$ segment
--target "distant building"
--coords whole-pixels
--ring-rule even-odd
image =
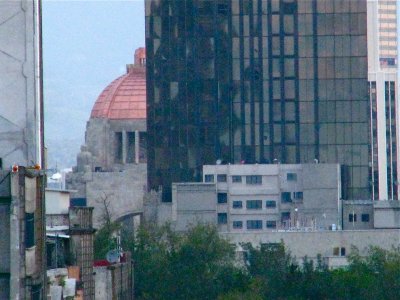
[[[77,156],[77,164],[72,173],[67,174],[66,183],[67,189],[76,190],[71,195],[73,203],[78,202],[82,205],[94,206],[93,217],[94,226],[97,228],[102,225],[105,206],[109,209],[113,220],[123,221],[130,226],[137,222],[142,211],[142,198],[146,189],[147,165],[146,102],[146,78],[145,65],[146,61],[144,48],[140,48],[135,51],[135,63],[127,66],[127,73],[118,78],[105,88],[94,104],[86,129],[85,142]]]
[[[368,77],[370,117],[371,155],[371,173],[370,182],[373,200],[399,200],[399,170],[400,150],[398,146],[399,136],[399,110],[398,105],[399,93],[398,34],[398,21],[397,13],[400,9],[398,0],[368,0]]]
[[[162,189],[164,201],[172,201],[171,182],[201,182],[203,165],[212,164],[219,160],[231,163],[262,163],[277,160],[284,164],[312,163],[316,159],[322,163],[340,164],[348,168],[344,179],[347,188],[342,195],[344,199],[369,199],[371,191],[369,165],[369,119],[368,102],[367,0],[346,0],[312,1],[308,0],[262,1],[200,1],[146,0],[147,93],[148,97],[148,180],[150,189]]]
[[[341,199],[343,184],[341,167],[337,164],[251,164],[231,165],[203,165],[203,182],[172,183],[172,203],[162,202],[159,194],[151,194],[145,204],[145,217],[147,222],[154,222],[161,225],[169,222],[174,230],[183,231],[197,224],[210,224],[216,226],[221,236],[227,238],[236,245],[239,252],[243,250],[240,245],[248,242],[256,246],[262,244],[272,246],[282,242],[300,262],[304,256],[314,260],[320,254],[327,265],[333,268],[347,265],[347,255],[351,252],[352,246],[358,247],[362,256],[370,246],[377,246],[388,249],[399,244],[400,234],[400,207],[397,201],[347,200]]]
[[[257,164],[249,165],[207,165],[203,167],[203,183],[173,183],[172,188],[172,203],[161,203],[158,207],[158,224],[170,220],[177,231],[186,230],[190,224],[203,223],[215,224],[221,232],[230,232],[234,233],[285,230],[333,230],[342,228],[342,182],[340,165],[334,164]]]

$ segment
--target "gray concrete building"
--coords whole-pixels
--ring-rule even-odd
[[[0,246],[0,299],[44,299],[46,292],[45,212],[44,193],[45,181],[44,173],[29,167],[37,165],[44,168],[43,121],[41,41],[41,0],[24,0],[12,1],[0,1],[0,233],[1,237]]]
[[[340,166],[336,164],[247,164],[231,165],[203,165],[203,183],[172,183],[172,203],[159,203],[157,216],[158,222],[162,223],[169,219],[174,225],[177,230],[185,230],[188,225],[200,222],[216,224],[221,232],[248,232],[286,230],[333,230],[342,228],[342,208],[341,193],[342,189],[341,170]]]
[[[18,171],[13,172],[7,171],[0,171],[0,253],[1,257],[0,262],[0,299],[24,299],[28,300],[39,299],[43,299],[46,294],[46,266],[44,208],[44,198],[45,178],[44,173],[20,167]]]
[[[237,251],[241,252],[243,243],[250,243],[256,246],[263,244],[272,245],[283,242],[289,251],[301,262],[304,257],[316,259],[319,254],[330,268],[347,265],[347,257],[353,247],[357,247],[362,255],[367,254],[369,246],[377,246],[387,249],[398,246],[400,240],[399,207],[397,201],[341,200],[343,168],[336,164],[276,164],[203,165],[203,183],[172,183],[172,203],[162,202],[159,194],[151,194],[145,204],[145,217],[160,224],[170,222],[176,231],[185,231],[188,227],[201,223],[216,225],[221,236],[227,238],[237,246]]]
[[[27,166],[37,164],[44,166],[43,145],[43,116],[42,83],[41,40],[41,13],[40,0],[27,0],[11,1],[0,1],[0,106],[0,167],[9,167],[14,164]]]
[[[400,202],[396,200],[391,201],[378,201],[374,202],[374,218],[375,228],[383,229],[387,229],[400,228]]]
[[[66,183],[66,189],[75,190],[71,195],[72,199],[81,199],[83,204],[94,207],[93,216],[94,227],[99,228],[104,220],[104,214],[106,207],[112,220],[120,220],[131,226],[137,222],[142,211],[143,196],[146,189],[147,174],[146,115],[146,93],[145,52],[144,48],[138,48],[135,53],[135,63],[127,66],[127,73],[118,78],[105,88],[94,104],[87,126],[85,137],[86,144],[82,146],[81,151],[77,156],[77,164],[72,173],[67,174]]]

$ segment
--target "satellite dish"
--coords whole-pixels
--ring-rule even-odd
[[[216,162],[217,165],[221,165],[222,164],[222,160],[220,159],[219,158]]]
[[[120,255],[118,250],[117,249],[113,249],[113,250],[108,251],[106,255],[106,259],[109,263],[114,264],[112,263],[117,263],[119,260]]]

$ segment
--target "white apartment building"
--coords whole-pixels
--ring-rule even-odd
[[[399,139],[398,82],[398,53],[397,30],[399,21],[397,17],[397,13],[400,8],[397,0],[368,0],[368,69],[370,112],[371,159],[370,164],[371,169],[370,180],[373,200],[398,200],[399,194],[399,186],[398,181],[399,167],[397,163],[400,153],[396,143]]]
[[[202,223],[208,223],[217,225],[220,232],[230,232],[235,233],[286,230],[329,230],[342,229],[342,213],[341,200],[342,190],[340,165],[336,164],[230,164],[226,165],[203,165],[203,183],[172,183],[172,203],[159,203],[157,221],[160,225],[166,221],[171,222],[177,231],[185,231],[190,224]]]

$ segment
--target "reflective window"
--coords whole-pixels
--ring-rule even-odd
[[[247,200],[246,203],[246,208],[249,209],[262,209],[262,200]]]
[[[262,220],[247,220],[246,223],[247,229],[262,229]]]
[[[214,175],[210,174],[205,174],[204,178],[204,182],[214,182]]]
[[[233,221],[233,228],[236,229],[241,229],[243,226],[243,222],[241,221]]]
[[[218,224],[227,224],[227,213],[218,213]]]
[[[242,201],[234,200],[232,203],[232,208],[237,209],[243,208],[242,207]]]

